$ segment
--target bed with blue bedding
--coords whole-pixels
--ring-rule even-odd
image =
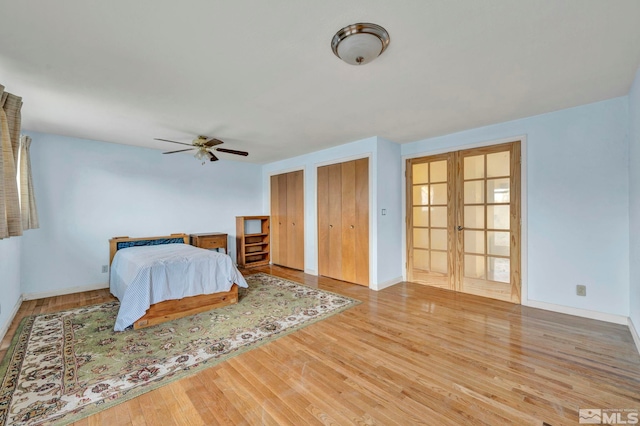
[[[188,245],[188,234],[173,234],[167,237],[154,237],[138,238],[118,237],[110,240],[111,251],[110,292],[120,300],[120,307],[114,328],[115,331],[122,331],[131,326],[136,329],[158,324],[166,321],[238,302],[238,287],[247,287],[247,283],[228,255]]]

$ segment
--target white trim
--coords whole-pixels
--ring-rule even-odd
[[[304,173],[306,166],[304,165],[300,165],[302,166],[298,166],[277,170],[271,171],[267,174],[269,178],[277,175],[284,174],[297,171],[303,171]]]
[[[368,170],[369,174],[368,178],[369,200],[368,212],[369,220],[369,277],[368,288],[375,290],[381,289],[378,279],[378,218],[377,214],[378,204],[378,166],[377,162],[378,148],[378,140],[376,140],[375,154],[371,153],[367,156],[368,160]]]
[[[13,309],[11,314],[4,325],[3,326],[1,330],[0,328],[0,340],[4,339],[5,336],[8,330],[16,316],[19,309],[23,301],[24,300],[22,296],[20,296]]]
[[[629,323],[628,317],[621,315],[612,314],[566,306],[545,302],[531,300],[527,300],[523,305],[526,306],[551,311],[576,316],[585,318],[598,320],[617,324],[626,325]]]
[[[640,354],[640,336],[637,331],[631,318],[630,316],[628,319],[628,325],[637,350]]]
[[[401,175],[402,184],[401,197],[401,217],[405,218],[402,223],[401,242],[402,251],[401,258],[401,263],[402,277],[403,281],[407,281],[408,275],[407,271],[408,267],[407,250],[408,250],[407,243],[407,221],[408,221],[406,204],[407,200],[406,194],[407,192],[407,174],[406,163],[408,158],[402,157],[401,160],[402,164]]]
[[[446,153],[489,146],[518,141],[522,141],[526,139],[526,134],[522,134],[493,140],[489,140],[461,145],[450,146],[441,148],[435,150],[423,151],[416,153],[402,156],[403,163],[406,163],[406,160],[409,159],[435,155]]]
[[[528,194],[528,190],[527,167],[528,163],[527,150],[527,136],[523,134],[520,138],[521,163],[520,168],[520,188],[521,192],[520,207],[520,216],[521,220],[520,231],[520,253],[521,299],[521,304],[526,304],[528,301]]]
[[[306,274],[317,276],[318,276],[318,272],[316,270],[310,269],[305,269],[304,272]]]
[[[348,156],[337,158],[332,159],[320,162],[314,163],[315,170],[320,167],[352,161],[360,159],[369,158],[373,158],[373,152],[364,152]]]
[[[374,289],[378,291],[379,291],[392,286],[399,283],[403,282],[403,278],[404,277],[401,276],[388,280],[378,284],[377,289]]]
[[[96,284],[84,286],[70,287],[53,291],[46,292],[32,293],[23,293],[22,300],[26,301],[69,294],[102,289],[109,288],[109,283],[100,283]]]

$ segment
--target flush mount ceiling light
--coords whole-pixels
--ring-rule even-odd
[[[376,24],[368,23],[356,23],[343,28],[336,33],[332,39],[331,46],[334,54],[347,63],[353,65],[362,65],[372,61],[382,53],[389,46],[390,38],[388,32],[382,27]]]

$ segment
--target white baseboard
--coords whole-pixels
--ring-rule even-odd
[[[23,300],[23,296],[20,296],[18,300],[13,309],[11,314],[5,323],[0,330],[0,341],[3,339],[15,317],[21,305]]]
[[[310,269],[305,269],[304,272],[306,274],[317,276],[318,276],[318,274],[316,270]]]
[[[563,306],[545,302],[527,300],[522,303],[523,305],[550,311],[572,315],[592,319],[624,325],[628,325],[629,321],[627,316],[611,314],[572,307]]]
[[[23,293],[22,300],[32,300],[63,295],[76,293],[95,290],[109,288],[109,283],[99,283],[97,284],[65,288],[47,292],[29,293]]]
[[[635,344],[638,351],[640,354],[640,336],[637,331],[631,318],[629,316],[628,321],[628,325]]]
[[[379,282],[376,289],[375,290],[379,291],[399,283],[403,281],[403,278],[404,277],[400,276],[380,283]]]

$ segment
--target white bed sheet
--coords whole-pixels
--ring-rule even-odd
[[[110,276],[110,291],[120,300],[120,307],[114,328],[115,331],[122,331],[144,315],[150,305],[163,301],[183,298],[198,295],[229,291],[234,283],[241,287],[248,287],[246,280],[237,269],[228,255],[183,244],[167,244],[163,245],[130,247],[118,250],[112,262]]]

